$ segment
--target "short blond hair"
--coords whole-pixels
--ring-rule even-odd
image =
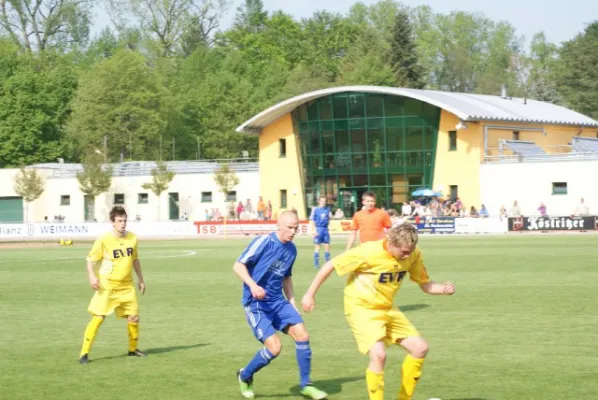
[[[408,222],[404,222],[404,223],[394,226],[389,230],[388,235],[388,241],[391,245],[396,247],[400,247],[404,245],[416,245],[418,241],[418,232],[416,227]]]

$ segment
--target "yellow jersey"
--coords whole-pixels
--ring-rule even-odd
[[[133,262],[138,259],[137,238],[133,233],[129,232],[123,237],[117,237],[111,232],[98,238],[94,243],[87,259],[99,265],[99,269],[97,272],[101,286],[107,287],[115,289],[133,285],[132,272],[133,266]]]
[[[336,257],[332,261],[338,276],[349,274],[344,292],[345,315],[351,314],[355,308],[388,310],[392,308],[394,297],[400,288],[404,277],[408,273],[411,280],[419,284],[428,283],[430,279],[424,266],[421,251],[417,247],[406,260],[398,260],[388,252],[386,239],[373,242],[367,242]]]

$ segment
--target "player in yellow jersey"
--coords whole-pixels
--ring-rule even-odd
[[[132,270],[134,269],[138,279],[139,290],[143,294],[146,288],[138,256],[137,239],[133,233],[126,231],[127,215],[125,209],[120,206],[114,206],[110,212],[110,220],[113,227],[112,231],[98,238],[95,242],[87,258],[87,269],[90,286],[95,292],[87,310],[93,315],[85,331],[83,344],[79,360],[81,364],[89,363],[88,355],[97,332],[105,317],[115,312],[117,317],[122,318],[126,317],[128,321],[129,346],[128,351],[128,356],[145,357],[144,353],[137,348],[139,333],[139,314],[137,297],[132,276]]]
[[[430,280],[424,266],[421,251],[417,248],[418,236],[416,228],[406,223],[390,228],[386,239],[365,243],[334,258],[325,264],[315,277],[302,302],[304,312],[312,312],[315,306],[315,294],[334,269],[340,275],[348,274],[344,295],[345,316],[357,342],[360,352],[369,355],[370,361],[366,373],[366,382],[370,400],[384,400],[384,367],[386,359],[386,346],[399,343],[408,353],[402,365],[402,383],[397,400],[411,400],[417,383],[421,375],[423,362],[428,350],[428,344],[401,311],[393,308],[393,298],[400,288],[404,276],[408,273],[411,280],[418,284],[426,294],[451,295],[456,291],[452,282],[438,283]]]

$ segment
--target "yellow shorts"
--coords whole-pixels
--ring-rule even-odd
[[[118,289],[108,288],[102,288],[100,285],[100,290],[95,293],[89,304],[88,310],[92,315],[106,316],[115,312],[117,317],[123,318],[129,315],[139,315],[139,309],[137,297],[135,289],[133,286]]]
[[[414,336],[420,336],[419,332],[415,328],[402,312],[397,309],[386,310],[376,310],[360,308],[354,308],[351,314],[346,315],[347,320],[357,342],[359,350],[362,354],[367,354],[377,341],[383,341],[388,346],[404,338]]]

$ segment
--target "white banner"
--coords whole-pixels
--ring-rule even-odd
[[[234,221],[225,223],[221,222],[212,222],[198,221],[194,223],[196,229],[196,233],[202,236],[217,236],[226,234],[241,235],[260,234],[274,232],[277,230],[277,226],[276,222],[252,221]],[[306,235],[310,234],[310,224],[304,220],[299,223],[299,235]]]
[[[507,218],[493,217],[489,218],[455,218],[455,233],[466,234],[502,233],[507,233],[508,229],[508,223]]]
[[[18,240],[22,239],[35,240],[70,238],[95,238],[113,229],[110,223],[32,223],[30,224],[0,224],[0,240]],[[128,222],[127,229],[141,238],[148,237],[162,237],[191,236],[197,234],[197,229],[193,223],[189,221],[172,222]]]

